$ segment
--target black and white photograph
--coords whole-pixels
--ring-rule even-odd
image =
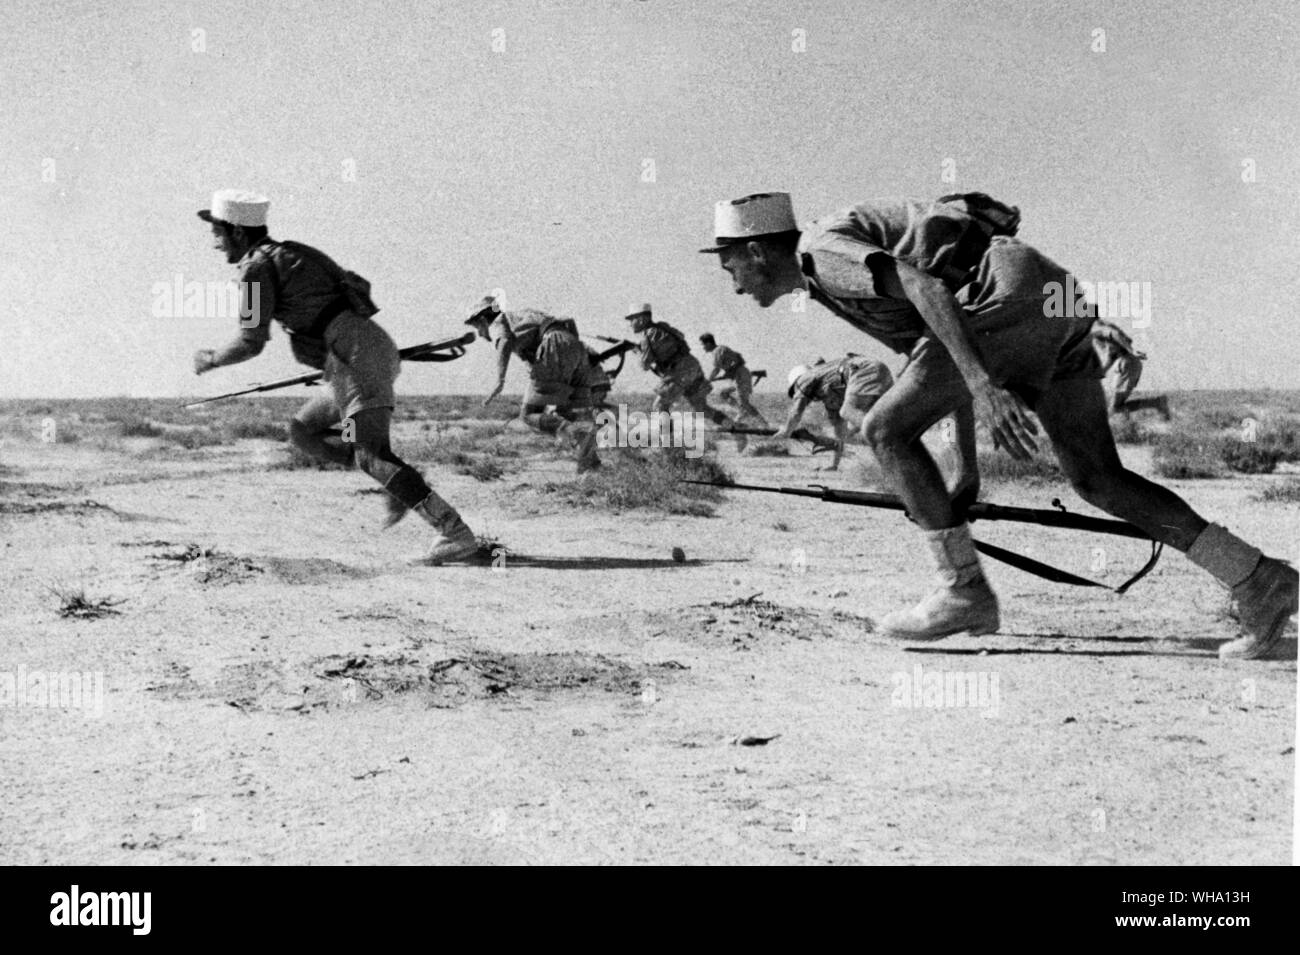
[[[1300,554],[1299,10],[1293,0],[901,0],[5,0],[0,58],[0,323],[0,864],[31,867],[749,866],[1248,867],[1294,863],[1297,559]],[[1251,925],[1242,883],[1161,877],[1088,904],[1107,926],[1175,925],[1230,933]],[[148,931],[146,909],[70,879],[36,921]]]

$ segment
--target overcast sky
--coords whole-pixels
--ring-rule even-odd
[[[1295,0],[1267,2],[869,2],[865,0],[585,0],[521,2],[16,2],[0,5],[0,171],[1,396],[193,395],[298,372],[280,329],[260,358],[195,379],[189,366],[195,348],[220,345],[234,333],[234,319],[154,316],[156,283],[224,281],[232,276],[195,213],[218,187],[254,188],[271,196],[271,234],[313,244],[372,280],[382,322],[402,346],[459,332],[468,304],[497,286],[514,302],[573,315],[584,332],[622,335],[627,304],[643,300],[693,338],[707,329],[774,375],[817,355],[884,351],[815,304],[799,315],[783,302],[766,311],[734,295],[715,258],[695,252],[711,235],[713,201],[762,190],[789,190],[802,220],[872,197],[982,190],[1023,209],[1022,237],[1086,279],[1150,283],[1154,310],[1143,337],[1151,359],[1144,384],[1161,388],[1294,387],[1300,350],[1300,222]],[[408,393],[489,391],[491,355],[480,346],[455,364],[408,366],[398,386]],[[651,379],[631,369],[620,387],[647,391]],[[508,390],[522,390],[524,370],[513,368]]]

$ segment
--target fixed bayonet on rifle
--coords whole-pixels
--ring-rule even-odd
[[[464,355],[466,346],[472,343],[476,337],[474,332],[467,332],[454,338],[411,346],[399,350],[399,357],[406,361],[429,362],[444,362],[454,360]],[[201,399],[184,405],[187,409],[233,397],[276,390],[301,384],[311,386],[317,385],[323,376],[322,370],[251,386],[245,389]]]
[[[1126,522],[1054,510],[1026,508],[985,503],[973,503],[965,511],[964,518],[971,522],[978,520],[1016,522],[1118,536],[1152,542],[1152,554],[1146,564],[1133,576],[1114,590],[1121,595],[1154,568],[1164,547],[1141,529]],[[898,496],[877,492],[840,490],[821,485],[802,487],[781,487],[687,480],[682,483],[703,484],[724,489],[757,491],[816,498],[827,502],[902,511],[907,516],[906,506]],[[1005,549],[975,541],[978,550],[992,558],[1052,581],[1080,586],[1103,587],[1107,585],[1086,579]]]

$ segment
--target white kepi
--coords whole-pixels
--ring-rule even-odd
[[[233,189],[223,189],[215,192],[212,197],[211,208],[202,210],[197,213],[200,218],[210,222],[219,221],[238,226],[265,226],[270,202],[267,197],[250,191]]]
[[[626,319],[631,319],[641,315],[652,315],[652,308],[650,303],[634,303],[630,306],[625,316]]]
[[[699,250],[705,253],[715,253],[733,244],[758,237],[798,230],[789,193],[772,192],[755,194],[732,200],[718,201],[715,206],[715,246]]]

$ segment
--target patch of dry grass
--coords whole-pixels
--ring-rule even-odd
[[[688,458],[681,447],[641,451],[622,449],[607,454],[603,468],[568,481],[547,483],[540,486],[540,492],[556,498],[566,505],[603,509],[618,512],[635,509],[652,510],[670,514],[709,517],[713,516],[723,496],[718,488],[680,483],[687,479],[731,484],[735,478],[711,456]]]

